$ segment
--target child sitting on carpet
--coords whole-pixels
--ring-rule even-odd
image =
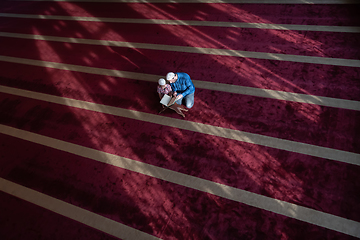
[[[171,96],[172,94],[172,89],[170,85],[166,83],[165,79],[161,78],[160,78],[158,82],[157,91],[159,95],[159,97],[161,100],[165,93],[166,94]]]

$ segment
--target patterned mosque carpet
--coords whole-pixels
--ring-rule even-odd
[[[360,3],[352,0],[233,0],[146,0],[116,0],[112,1],[82,0],[0,1],[0,239],[187,239],[221,239],[360,239]],[[194,106],[182,117],[170,109],[158,114],[161,109],[156,91],[157,81],[169,71],[189,73],[196,88]]]

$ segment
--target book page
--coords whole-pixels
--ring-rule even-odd
[[[171,99],[172,98],[168,95],[166,94],[165,93],[163,97],[160,102],[160,103],[166,106],[168,105]]]

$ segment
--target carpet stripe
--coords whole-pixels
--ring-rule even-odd
[[[210,90],[239,94],[282,100],[303,103],[314,104],[322,106],[332,107],[360,111],[360,102],[351,100],[341,99],[311,95],[264,89],[240,86],[229,84],[202,81],[198,80],[193,80],[195,87]],[[60,63],[29,59],[19,58],[0,55],[0,61],[23,64],[42,67],[73,71],[94,74],[117,77],[126,78],[137,80],[156,82],[159,78],[165,76],[132,72],[98,68],[76,65]]]
[[[358,202],[355,196],[349,193],[356,189],[360,180],[360,167],[299,154],[236,141],[141,121],[94,112],[7,94],[0,93],[3,119],[14,119],[2,124],[90,148],[186,174],[281,200],[360,222],[360,210],[356,207]],[[9,149],[0,153],[0,166],[6,166],[0,169],[0,176],[15,182],[42,192],[42,182],[53,182],[55,176],[60,176],[59,191],[50,191],[53,197],[65,195],[66,199],[77,194],[70,189],[67,195],[63,189],[75,183],[77,189],[82,192],[80,185],[85,182],[81,179],[98,172],[97,169],[103,169],[110,174],[103,173],[97,176],[98,181],[103,183],[101,188],[92,185],[91,190],[84,186],[94,196],[102,197],[102,191],[94,191],[108,187],[103,176],[122,175],[123,170],[109,167],[84,159],[79,162],[81,158],[50,149],[19,139],[0,134],[3,149]],[[53,115],[45,119],[34,120],[29,118],[27,113],[34,109],[51,109]],[[176,203],[175,194],[186,190],[173,190],[182,187],[170,184],[168,188],[162,182],[155,192],[170,188],[169,195]],[[32,168],[23,168],[25,163],[35,163],[39,166],[46,166],[51,172],[40,173]],[[7,115],[3,105],[12,102],[20,103],[12,107],[16,113]],[[146,181],[138,187],[153,192]],[[64,178],[63,172],[71,176],[79,176],[76,180]],[[125,177],[123,184],[135,182]],[[348,206],[345,211],[341,206],[344,202]],[[35,118],[42,114],[41,110],[36,112]],[[206,217],[211,211],[197,216]],[[99,209],[90,205],[88,210]],[[152,231],[145,232],[161,237]],[[34,188],[24,183],[34,183]],[[121,189],[121,185],[116,184],[115,189]],[[113,203],[110,193],[107,197]],[[65,118],[73,114],[73,119]],[[18,154],[18,146],[23,150]],[[148,209],[143,204],[140,209]],[[14,159],[10,163],[5,159]],[[154,179],[149,182],[160,182]],[[21,173],[29,170],[29,174]],[[61,183],[65,179],[68,184]],[[118,221],[118,217],[110,219]],[[136,198],[136,193],[130,193]],[[120,179],[115,181],[121,183]]]
[[[98,2],[102,3],[107,2],[130,3],[228,3],[251,4],[306,4],[359,4],[358,0],[196,0],[198,1],[190,0],[21,0],[24,1],[39,1],[50,2],[48,1],[57,2]]]
[[[160,239],[156,237],[125,225],[89,211],[57,199],[39,192],[20,185],[7,180],[0,177],[0,190],[6,193],[32,203],[61,215],[82,223],[86,225],[116,237],[123,239]]]
[[[360,27],[354,26],[331,26],[309,25],[281,24],[254,23],[236,22],[228,22],[206,21],[182,20],[149,19],[118,18],[92,17],[70,16],[41,15],[24,14],[6,13],[0,13],[0,17],[26,18],[35,19],[61,20],[74,21],[104,22],[123,23],[155,24],[172,25],[199,26],[222,27],[245,28],[269,29],[278,30],[286,30],[309,31],[336,32],[349,33],[360,33]]]
[[[118,167],[163,180],[180,185],[235,201],[251,206],[266,210],[292,218],[323,227],[353,236],[360,237],[360,223],[358,222],[308,208],[264,196],[210,181],[151,165],[126,158],[70,143],[26,131],[10,127],[4,125],[0,125],[0,132],[4,134],[22,139],[67,152]]]
[[[60,97],[51,95],[24,90],[8,87],[0,86],[0,92],[40,100],[93,111],[148,122],[177,128],[200,133],[226,138],[248,143],[294,152],[327,159],[356,165],[360,166],[360,154],[303,143],[272,137],[236,130],[213,126],[179,119],[175,119],[158,115],[120,108],[73,99]]]
[[[87,44],[132,48],[179,52],[194,53],[212,55],[231,56],[235,57],[260,59],[284,61],[295,62],[318,64],[352,67],[360,67],[360,60],[351,59],[331,58],[307,56],[284,54],[245,51],[226,49],[203,48],[197,47],[191,47],[170,45],[156,44],[143,43],[125,42],[105,40],[86,39],[76,38],[69,38],[49,36],[26,34],[0,32],[0,36],[7,37],[13,37],[26,39],[30,39],[65,42]]]
[[[25,134],[28,136],[28,141],[33,141],[33,139],[40,139],[44,144],[50,140],[50,147],[59,149],[57,143],[63,151],[71,151],[75,154],[82,154],[88,157],[92,154],[92,158],[98,161],[108,162],[115,166],[122,167],[127,166],[129,170],[134,171],[133,169],[149,176],[155,175],[151,177],[159,178],[165,176],[164,179],[169,179],[174,183],[184,186],[220,196],[226,195],[223,197],[240,202],[254,206],[270,211],[323,227],[348,234],[356,237],[360,237],[359,230],[359,222],[353,221],[336,216],[311,209],[302,207],[273,199],[271,198],[267,199],[260,195],[259,196],[245,193],[235,188],[230,188],[227,186],[219,186],[211,182],[209,183],[202,179],[190,179],[187,175],[183,176],[176,173],[165,171],[162,169],[154,168],[150,164],[149,166],[137,165],[138,163],[130,159],[119,158],[118,156],[113,156],[91,149],[86,149],[78,145],[69,147],[68,143],[57,140],[56,139],[44,138],[42,136],[31,133],[29,134],[24,131],[17,132],[17,130],[9,129],[5,129],[4,131],[11,132],[18,136]],[[136,119],[142,120],[144,115],[146,120],[148,116],[140,112],[137,117],[135,111],[128,111],[125,115],[134,115]],[[82,103],[81,101],[73,102],[73,100],[65,99],[66,104],[69,102],[78,108],[78,104],[83,104],[84,108],[82,109],[87,109],[89,103]],[[107,113],[112,112],[107,106],[97,105],[95,108],[99,107]],[[109,228],[108,223],[102,221],[104,225]],[[139,236],[132,236],[131,238],[139,239]],[[359,160],[358,155],[355,155],[355,160]],[[72,212],[72,209],[67,208],[66,211]],[[23,195],[28,196],[28,191]],[[122,163],[118,165],[118,161],[122,161]],[[3,184],[0,178],[0,186]],[[251,205],[246,201],[248,201],[255,205]],[[301,96],[302,94],[296,94],[296,96]],[[272,91],[275,92],[281,94],[279,91]],[[123,72],[125,75],[129,72]],[[117,0],[123,2],[128,2],[126,1]],[[141,3],[145,1],[137,1]],[[146,81],[154,81],[149,79]],[[91,106],[89,110],[93,110]],[[39,199],[38,195],[35,199]],[[119,224],[115,222],[114,225]],[[305,97],[310,95],[304,95]],[[218,90],[217,88],[213,90]],[[228,131],[224,129],[223,131]]]

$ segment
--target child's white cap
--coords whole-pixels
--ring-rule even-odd
[[[169,72],[168,74],[167,72],[166,79],[169,80],[170,80],[174,78],[175,77],[175,73],[173,72]]]
[[[161,78],[158,80],[159,85],[163,86],[163,85],[167,84],[166,83],[165,79]]]

